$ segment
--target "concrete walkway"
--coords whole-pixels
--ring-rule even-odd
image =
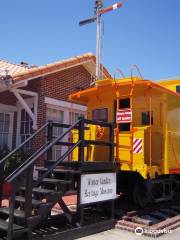
[[[134,233],[132,233],[116,229],[112,229],[114,230],[111,230],[96,234],[82,238],[78,239],[81,240],[152,240],[155,238],[151,238],[144,236],[138,236]],[[157,238],[157,240],[179,240],[180,238],[180,228],[177,229],[172,231],[172,233],[167,234]]]

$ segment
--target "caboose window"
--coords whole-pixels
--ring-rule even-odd
[[[180,85],[176,86],[176,92],[179,93],[180,93]]]
[[[130,98],[125,98],[127,99],[120,99],[119,102],[119,108],[122,109],[126,108],[130,108]],[[130,123],[120,123],[119,126],[119,131],[130,131]],[[114,122],[116,122],[116,115],[117,101],[115,101],[114,104]]]
[[[142,125],[150,125],[150,112],[148,111],[144,112],[142,112]],[[151,112],[151,124],[153,124],[153,112]]]
[[[120,109],[126,108],[130,108],[130,99],[128,98],[126,99],[122,99],[119,101]]]
[[[92,119],[98,121],[102,121],[107,122],[108,120],[108,108],[104,108],[102,109],[94,109],[92,112]]]

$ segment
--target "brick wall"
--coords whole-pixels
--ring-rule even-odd
[[[11,92],[7,91],[0,93],[0,102],[1,104],[5,104],[15,106],[16,104],[16,98]]]
[[[39,78],[32,80],[28,82],[28,86],[22,89],[37,92],[38,94],[38,116],[37,123],[39,128],[46,123],[46,105],[44,101],[46,97],[50,97],[55,99],[67,101],[68,97],[71,93],[76,92],[81,89],[84,89],[90,86],[91,76],[87,70],[82,66],[77,66],[68,69]],[[11,105],[15,106],[17,101],[16,97],[10,92],[6,91],[7,92],[0,93],[0,103],[5,104]],[[17,115],[15,112],[14,116],[13,139],[13,146],[15,147],[16,136],[17,124]],[[33,144],[37,147],[42,145],[45,141],[46,138],[43,136],[38,137]],[[42,164],[43,159],[40,159],[40,164]],[[22,97],[27,97],[26,95]]]
[[[66,70],[49,75],[41,78],[30,81],[28,85],[25,89],[32,91],[38,92],[39,96],[38,103],[38,127],[42,126],[46,121],[46,105],[44,102],[45,97],[50,97],[55,99],[67,101],[68,97],[71,93],[76,92],[80,89],[84,89],[90,86],[91,78],[91,76],[85,68],[81,66],[77,66]]]
[[[65,100],[65,102],[68,98],[69,94],[76,92],[81,89],[84,89],[90,86],[91,76],[83,66],[78,66],[56,73],[55,73],[45,77],[44,78],[42,82],[42,88],[43,92],[46,96],[55,98],[56,99]]]
[[[79,67],[75,67],[59,72],[43,77],[40,79],[35,79],[29,82],[28,87],[25,89],[37,92],[38,92],[38,118],[37,120],[38,128],[45,124],[46,122],[46,110],[47,112],[45,101],[45,97],[50,97],[55,99],[67,101],[68,97],[71,93],[76,92],[81,89],[84,89],[90,86],[91,78],[91,76],[85,68],[81,66],[77,66]],[[45,137],[41,136],[35,140],[34,144],[36,147],[41,145],[45,143]],[[45,159],[41,158],[38,163],[42,165],[44,160]]]

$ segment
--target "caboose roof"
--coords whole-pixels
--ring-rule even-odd
[[[145,80],[135,77],[131,78],[117,79],[116,80],[112,79],[97,81],[97,82],[96,86],[87,89],[74,93],[69,96],[69,100],[79,103],[84,103],[85,105],[88,101],[89,97],[93,97],[94,95],[98,96],[101,92],[111,91],[115,94],[117,90],[118,90],[120,97],[129,96],[133,85],[134,87],[134,94],[139,95],[145,94],[150,88],[152,93],[161,94],[165,94],[174,96],[178,98],[180,98],[180,94],[173,91],[157,83],[150,80]]]

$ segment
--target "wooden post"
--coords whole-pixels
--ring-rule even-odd
[[[80,145],[79,146],[78,159],[79,157],[78,161],[82,163],[84,162],[84,118],[81,118],[81,120],[79,124],[79,141],[81,141]]]
[[[110,211],[111,211],[110,215],[110,219],[114,219],[115,215],[115,201],[113,200],[111,200],[110,205]]]
[[[84,223],[84,209],[83,205],[82,205],[80,200],[81,190],[81,175],[79,175],[78,177],[78,181],[77,196],[77,214],[76,212],[77,216],[77,222],[81,227]]]
[[[150,173],[151,175],[152,160],[152,100],[150,95],[149,98],[149,119],[150,117],[149,122],[150,127],[149,132],[149,147],[150,145],[149,150],[149,155],[150,153],[149,159],[150,157],[149,162]]]
[[[84,124],[85,122],[83,117],[82,117],[80,122],[79,125],[79,141],[81,141],[79,148],[78,156],[78,160],[80,163],[84,163]],[[81,175],[79,175],[78,180],[78,187],[77,191],[78,189],[77,198],[77,212],[78,222],[80,226],[82,226],[84,222],[84,208],[81,204],[80,200],[81,190]]]
[[[14,184],[12,188],[11,197],[10,195],[9,202],[9,216],[8,229],[7,236],[7,240],[12,240],[13,238],[13,227],[14,215],[15,199],[15,194],[16,184]]]
[[[0,167],[0,208],[2,206],[3,194],[3,190],[4,176],[4,163],[2,163]]]
[[[112,123],[109,128],[109,141],[111,145],[109,148],[109,160],[110,162],[114,162],[114,124]]]
[[[25,199],[25,212],[26,218],[30,217],[32,214],[32,189],[33,173],[33,166],[31,166],[28,170],[27,168],[26,183]]]
[[[49,121],[48,128],[48,133],[47,140],[51,142],[53,139],[53,122],[51,121]],[[52,160],[52,148],[50,148],[47,152],[47,158],[48,162],[50,160]]]

